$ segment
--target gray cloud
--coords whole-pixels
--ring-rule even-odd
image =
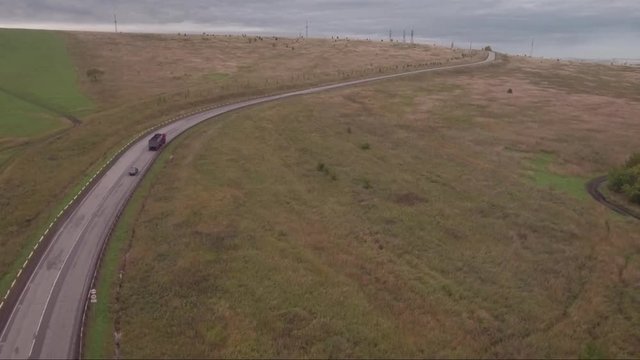
[[[528,52],[531,39],[536,38],[536,54],[546,56],[603,57],[640,57],[640,50],[636,39],[640,38],[640,1],[634,0],[418,0],[267,0],[16,0],[0,0],[0,26],[21,26],[45,28],[84,29],[110,29],[114,8],[117,12],[122,31],[199,31],[240,32],[296,35],[303,32],[305,22],[309,21],[311,35],[320,36],[343,35],[384,38],[391,28],[397,37],[405,30],[414,29],[417,37],[442,43],[490,44],[504,51],[520,53]]]

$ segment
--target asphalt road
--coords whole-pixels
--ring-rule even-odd
[[[16,303],[6,324],[1,324],[0,345],[0,358],[70,358],[78,356],[79,341],[84,311],[96,265],[105,242],[108,238],[110,230],[134,190],[158,153],[147,150],[147,142],[150,135],[138,141],[122,154],[93,186],[80,201],[69,216],[65,217],[41,258],[32,260],[38,262],[33,271],[22,276],[29,276],[25,286]],[[294,96],[305,95],[338,88],[415,74],[450,69],[463,68],[487,63],[495,60],[495,54],[490,52],[486,60],[477,63],[422,70],[336,84],[254,99],[224,106],[186,117],[157,130],[167,134],[167,142],[197,124],[227,112],[258,104]],[[140,168],[140,175],[132,177],[127,173],[131,165]]]

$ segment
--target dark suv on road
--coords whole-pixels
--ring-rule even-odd
[[[157,133],[149,140],[148,145],[150,151],[156,151],[160,149],[166,142],[166,134],[162,133]]]

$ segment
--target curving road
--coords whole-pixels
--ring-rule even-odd
[[[593,179],[589,181],[586,185],[587,191],[593,199],[621,215],[630,216],[639,220],[640,220],[640,215],[628,208],[622,205],[616,203],[606,198],[604,194],[600,191],[600,187],[608,180],[608,176],[604,175]]]
[[[132,193],[159,153],[146,150],[148,137],[144,137],[133,144],[113,163],[73,207],[71,212],[60,220],[48,246],[41,256],[31,258],[36,263],[23,275],[25,284],[13,304],[4,304],[10,311],[6,323],[0,324],[0,358],[70,358],[79,356],[80,338],[84,312],[94,273],[100,254],[114,224]],[[195,125],[224,113],[254,105],[281,99],[392,78],[441,70],[463,68],[493,62],[496,53],[490,52],[486,60],[476,63],[441,67],[323,86],[277,95],[258,98],[216,108],[183,118],[157,130],[167,134],[168,142]],[[132,165],[140,168],[140,176],[128,176],[127,171]]]

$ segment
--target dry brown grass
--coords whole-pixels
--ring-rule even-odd
[[[106,74],[100,82],[93,83],[83,76],[82,83],[87,92],[110,105],[173,92],[190,88],[196,92],[206,89],[209,96],[248,87],[275,87],[334,81],[348,75],[355,77],[383,72],[406,70],[407,66],[414,66],[461,61],[466,56],[481,58],[481,52],[470,55],[463,51],[427,46],[415,46],[354,40],[297,39],[265,37],[260,40],[255,37],[221,36],[88,33],[67,33],[71,53],[77,59],[81,73],[91,68],[101,68]]]
[[[557,188],[537,186],[531,175],[533,164],[542,154],[552,163],[540,170],[556,177],[589,176],[605,171],[636,146],[637,100],[602,97],[602,91],[617,92],[615,80],[593,94],[579,82],[590,80],[563,73],[565,64],[544,64],[558,85],[541,85],[534,63],[504,58],[502,63],[482,70],[433,74],[288,100],[232,114],[187,134],[163,156],[170,157],[153,184],[135,223],[121,300],[123,355],[130,357],[592,357],[637,357],[640,353],[640,313],[638,303],[640,276],[640,226],[635,220],[621,218],[589,199],[576,197]],[[315,169],[322,162],[338,176],[334,181]],[[601,109],[615,106],[618,111],[614,122]],[[371,150],[359,149],[364,142],[371,143]]]
[[[94,100],[96,111],[82,118],[83,124],[36,139],[21,139],[16,143],[10,142],[11,149],[0,148],[0,293],[7,289],[32,246],[66,197],[77,189],[82,180],[87,178],[117,149],[137,133],[153,125],[201,106],[317,84],[404,70],[413,69],[415,65],[434,66],[434,62],[450,62],[473,61],[468,57],[462,58],[462,53],[430,47],[408,47],[358,41],[313,40],[296,42],[290,39],[279,39],[275,48],[268,39],[250,44],[245,37],[182,37],[162,35],[79,33],[60,33],[66,38],[69,51],[76,68],[80,85]],[[84,73],[91,68],[100,68],[105,74],[96,82],[91,82]]]

